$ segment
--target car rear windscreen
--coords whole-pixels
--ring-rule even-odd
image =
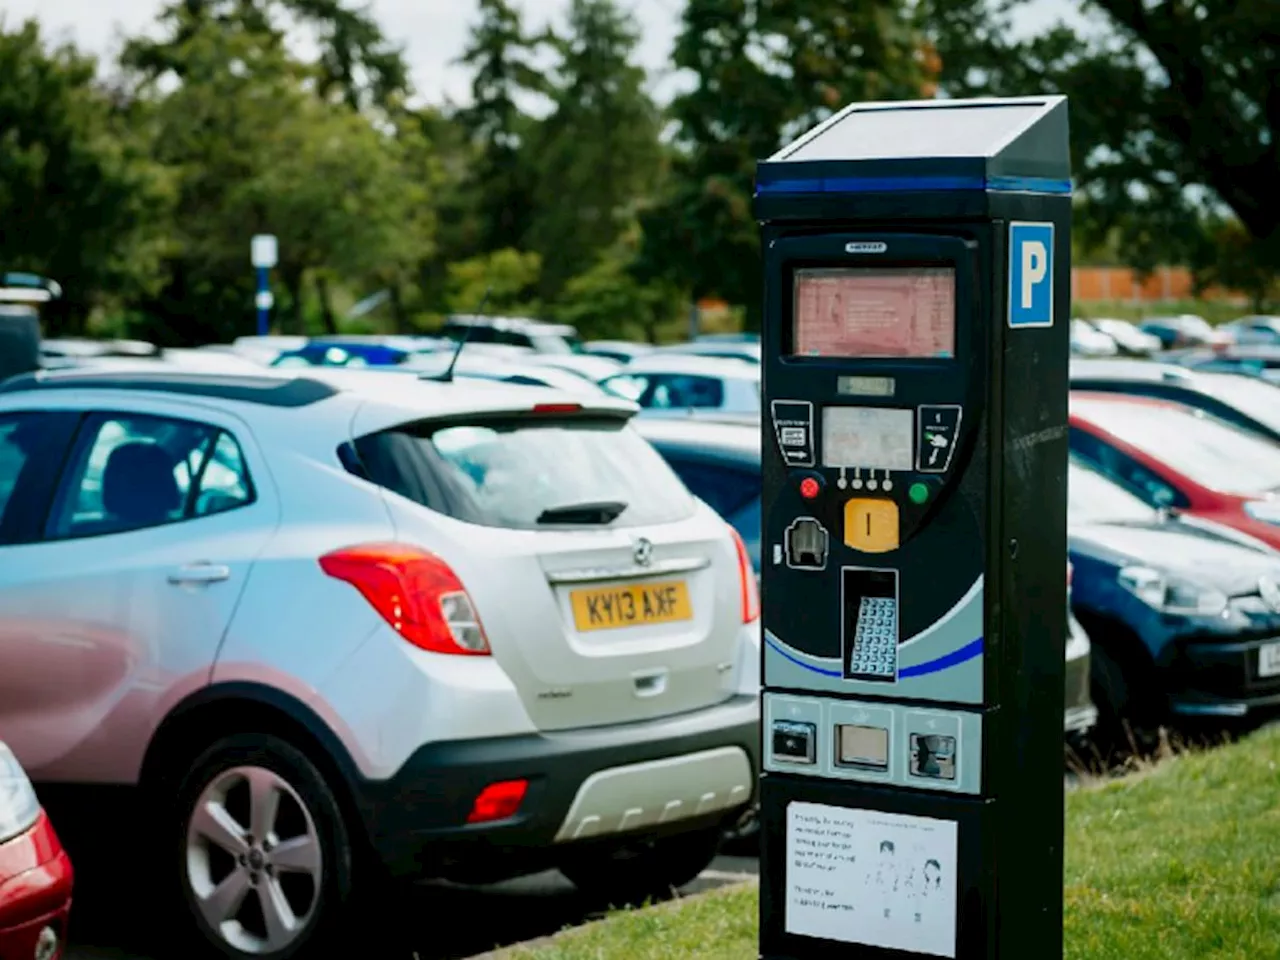
[[[542,529],[555,526],[630,527],[680,521],[693,515],[697,504],[662,457],[626,423],[615,419],[556,419],[525,417],[408,424],[360,438],[353,444],[358,463],[347,462],[373,482],[432,509],[466,522],[487,526],[520,529]]]

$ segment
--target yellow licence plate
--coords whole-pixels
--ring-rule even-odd
[[[690,620],[693,616],[687,585],[684,581],[667,581],[638,585],[616,586],[571,591],[570,597],[576,629],[580,632],[634,626],[655,625]]]

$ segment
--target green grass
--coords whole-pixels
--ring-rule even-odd
[[[1067,796],[1066,960],[1273,960],[1280,957],[1280,730],[1270,730],[1219,750],[1177,757],[1126,778],[1075,790]],[[501,956],[518,960],[737,960],[756,956],[756,887],[737,886],[644,910],[631,910],[562,934],[545,945],[512,949]]]

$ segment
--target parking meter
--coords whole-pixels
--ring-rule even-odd
[[[1049,960],[1062,954],[1063,751],[1068,353],[1071,189],[1066,99],[1041,98],[858,104],[844,110],[759,164],[755,199],[764,252],[762,855],[760,955],[772,959],[941,957]]]

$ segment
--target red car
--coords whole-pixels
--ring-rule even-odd
[[[1169,401],[1131,395],[1073,392],[1070,399],[1070,451],[1154,507],[1163,507],[1218,523],[1280,549],[1280,445],[1195,409]]]
[[[72,866],[26,775],[9,749],[0,742],[0,960],[56,960],[64,956],[73,884]]]

